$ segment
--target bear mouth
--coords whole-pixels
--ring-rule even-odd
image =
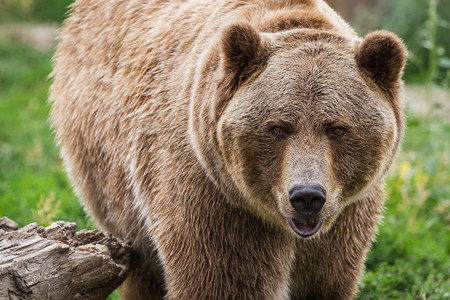
[[[314,235],[321,227],[323,223],[323,219],[303,221],[304,220],[300,220],[293,218],[287,218],[289,224],[296,233],[302,237],[306,238],[307,237]]]

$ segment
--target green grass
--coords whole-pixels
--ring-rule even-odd
[[[420,118],[413,115],[408,115],[408,127],[403,146],[387,179],[386,191],[388,198],[384,221],[380,228],[380,233],[367,260],[365,276],[361,282],[360,299],[450,299],[450,192],[449,188],[450,178],[450,125],[441,119]],[[73,193],[63,170],[47,119],[49,110],[47,102],[51,54],[38,52],[9,39],[0,39],[0,216],[5,215],[18,222],[20,226],[36,221],[44,226],[55,220],[76,221],[79,229],[92,227]],[[118,298],[116,290],[114,298]]]
[[[423,119],[416,116],[408,116],[408,127],[402,148],[388,176],[386,190],[387,197],[384,221],[380,228],[377,240],[368,256],[365,276],[361,285],[361,299],[450,299],[450,262],[449,258],[450,248],[450,124],[438,119]]]
[[[77,222],[79,228],[92,227],[88,222],[83,210],[73,194],[63,169],[47,120],[49,112],[49,106],[47,102],[49,82],[46,75],[50,73],[51,53],[41,53],[30,49],[11,40],[4,38],[0,40],[0,211],[0,215],[6,215],[17,222],[20,227],[35,221],[47,226],[50,221],[48,214],[53,215],[52,220],[60,219]],[[60,202],[59,210],[49,210],[45,207],[57,207]],[[43,201],[39,202],[42,197]]]

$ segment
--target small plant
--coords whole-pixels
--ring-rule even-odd
[[[392,196],[397,197],[398,201],[397,211],[409,217],[406,226],[408,231],[415,233],[418,231],[417,213],[422,209],[430,194],[428,188],[429,176],[423,170],[423,165],[419,164],[416,166],[412,166],[410,162],[404,160],[397,169],[396,179],[392,180],[393,183],[388,193]]]
[[[39,224],[43,226],[48,226],[54,221],[56,221],[55,217],[61,213],[61,201],[55,199],[55,194],[52,192],[48,197],[44,197],[44,195],[41,195],[40,199],[36,206],[36,209],[32,209],[33,219]]]

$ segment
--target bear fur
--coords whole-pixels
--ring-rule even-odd
[[[101,228],[130,241],[138,254],[135,268],[121,287],[124,299],[306,299],[348,299],[355,296],[366,253],[374,237],[383,206],[383,178],[399,145],[403,130],[401,94],[401,77],[407,51],[399,38],[386,31],[373,32],[362,39],[322,0],[223,0],[217,1],[77,0],[60,34],[60,41],[55,57],[50,99],[52,103],[51,117],[66,169],[82,202]],[[291,204],[290,191],[295,185],[319,185],[326,198],[313,218]]]

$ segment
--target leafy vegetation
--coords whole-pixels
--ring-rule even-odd
[[[433,83],[437,83],[447,87],[450,86],[450,37],[450,0],[379,0],[376,5],[371,7],[360,5],[357,11],[355,18],[352,23],[357,30],[362,34],[375,29],[385,29],[393,31],[397,34],[404,40],[408,47],[409,53],[409,60],[405,70],[405,78],[409,81],[425,83],[429,86]]]
[[[385,216],[377,240],[368,256],[365,275],[360,284],[360,299],[450,299],[450,143],[450,116],[438,117],[422,117],[408,111],[408,126],[401,151],[397,157],[387,179],[386,192],[387,196]],[[21,227],[34,221],[46,226],[57,219],[76,222],[79,229],[95,227],[87,217],[73,192],[64,171],[48,122],[49,105],[47,101],[49,82],[47,77],[51,70],[51,53],[34,50],[17,40],[0,36],[0,216],[5,215],[18,222]],[[400,34],[405,40],[412,54],[406,74],[409,81],[419,81],[425,84],[436,83],[448,85],[448,69],[445,60],[449,55],[449,33],[446,26],[450,11],[445,9],[448,0],[435,1],[436,7],[430,6],[426,0],[401,0],[393,1],[381,0],[378,8],[382,14],[375,21]],[[29,0],[28,11],[19,7],[26,2],[17,0],[0,0],[0,20],[24,18],[29,14],[31,20],[38,21],[45,20],[60,21],[69,2],[65,0]],[[434,38],[422,38],[430,33]],[[432,72],[434,59],[437,68]],[[433,46],[437,54],[430,52]],[[43,13],[41,8],[49,8]],[[438,13],[433,17],[433,10]],[[118,298],[116,291],[114,297]]]

